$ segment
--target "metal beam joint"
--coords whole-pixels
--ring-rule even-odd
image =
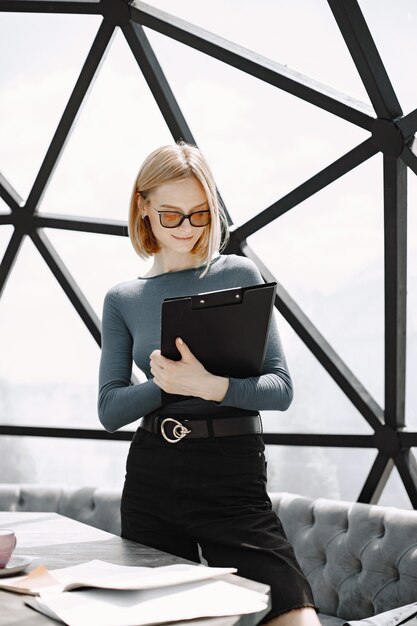
[[[100,9],[104,19],[111,23],[115,25],[122,26],[128,24],[131,18],[130,10],[130,6],[131,1],[127,0],[101,0],[100,5]]]
[[[394,157],[399,157],[404,148],[405,142],[404,136],[398,126],[390,120],[379,118],[374,120],[372,127],[372,134],[371,141],[380,151],[389,156]]]
[[[36,227],[34,217],[32,213],[24,208],[19,208],[12,211],[10,220],[17,230],[24,233],[28,234],[35,231]]]
[[[396,430],[391,427],[387,425],[383,425],[375,430],[375,442],[376,446],[383,455],[388,458],[393,458],[397,455],[401,448],[401,444],[399,434]]]

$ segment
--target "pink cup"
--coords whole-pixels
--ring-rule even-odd
[[[16,537],[14,531],[9,529],[0,529],[0,569],[4,568],[10,560],[11,556],[16,545]]]

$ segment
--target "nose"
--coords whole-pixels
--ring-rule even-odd
[[[191,235],[193,231],[193,227],[191,224],[189,219],[184,219],[181,225],[179,226],[177,230],[181,233],[181,235],[187,236]]]

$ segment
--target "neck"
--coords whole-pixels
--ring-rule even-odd
[[[173,272],[200,266],[202,262],[201,258],[194,255],[178,255],[172,256],[164,255],[162,252],[155,255],[151,272],[153,274],[160,274],[168,272]]]

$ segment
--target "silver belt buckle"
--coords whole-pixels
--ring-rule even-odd
[[[188,434],[192,431],[188,429],[180,422],[172,418],[165,418],[161,423],[161,433],[164,438],[170,443],[177,443]],[[174,422],[175,424],[173,431],[173,436],[176,438],[174,439],[169,438],[165,432],[164,426],[166,422]]]

